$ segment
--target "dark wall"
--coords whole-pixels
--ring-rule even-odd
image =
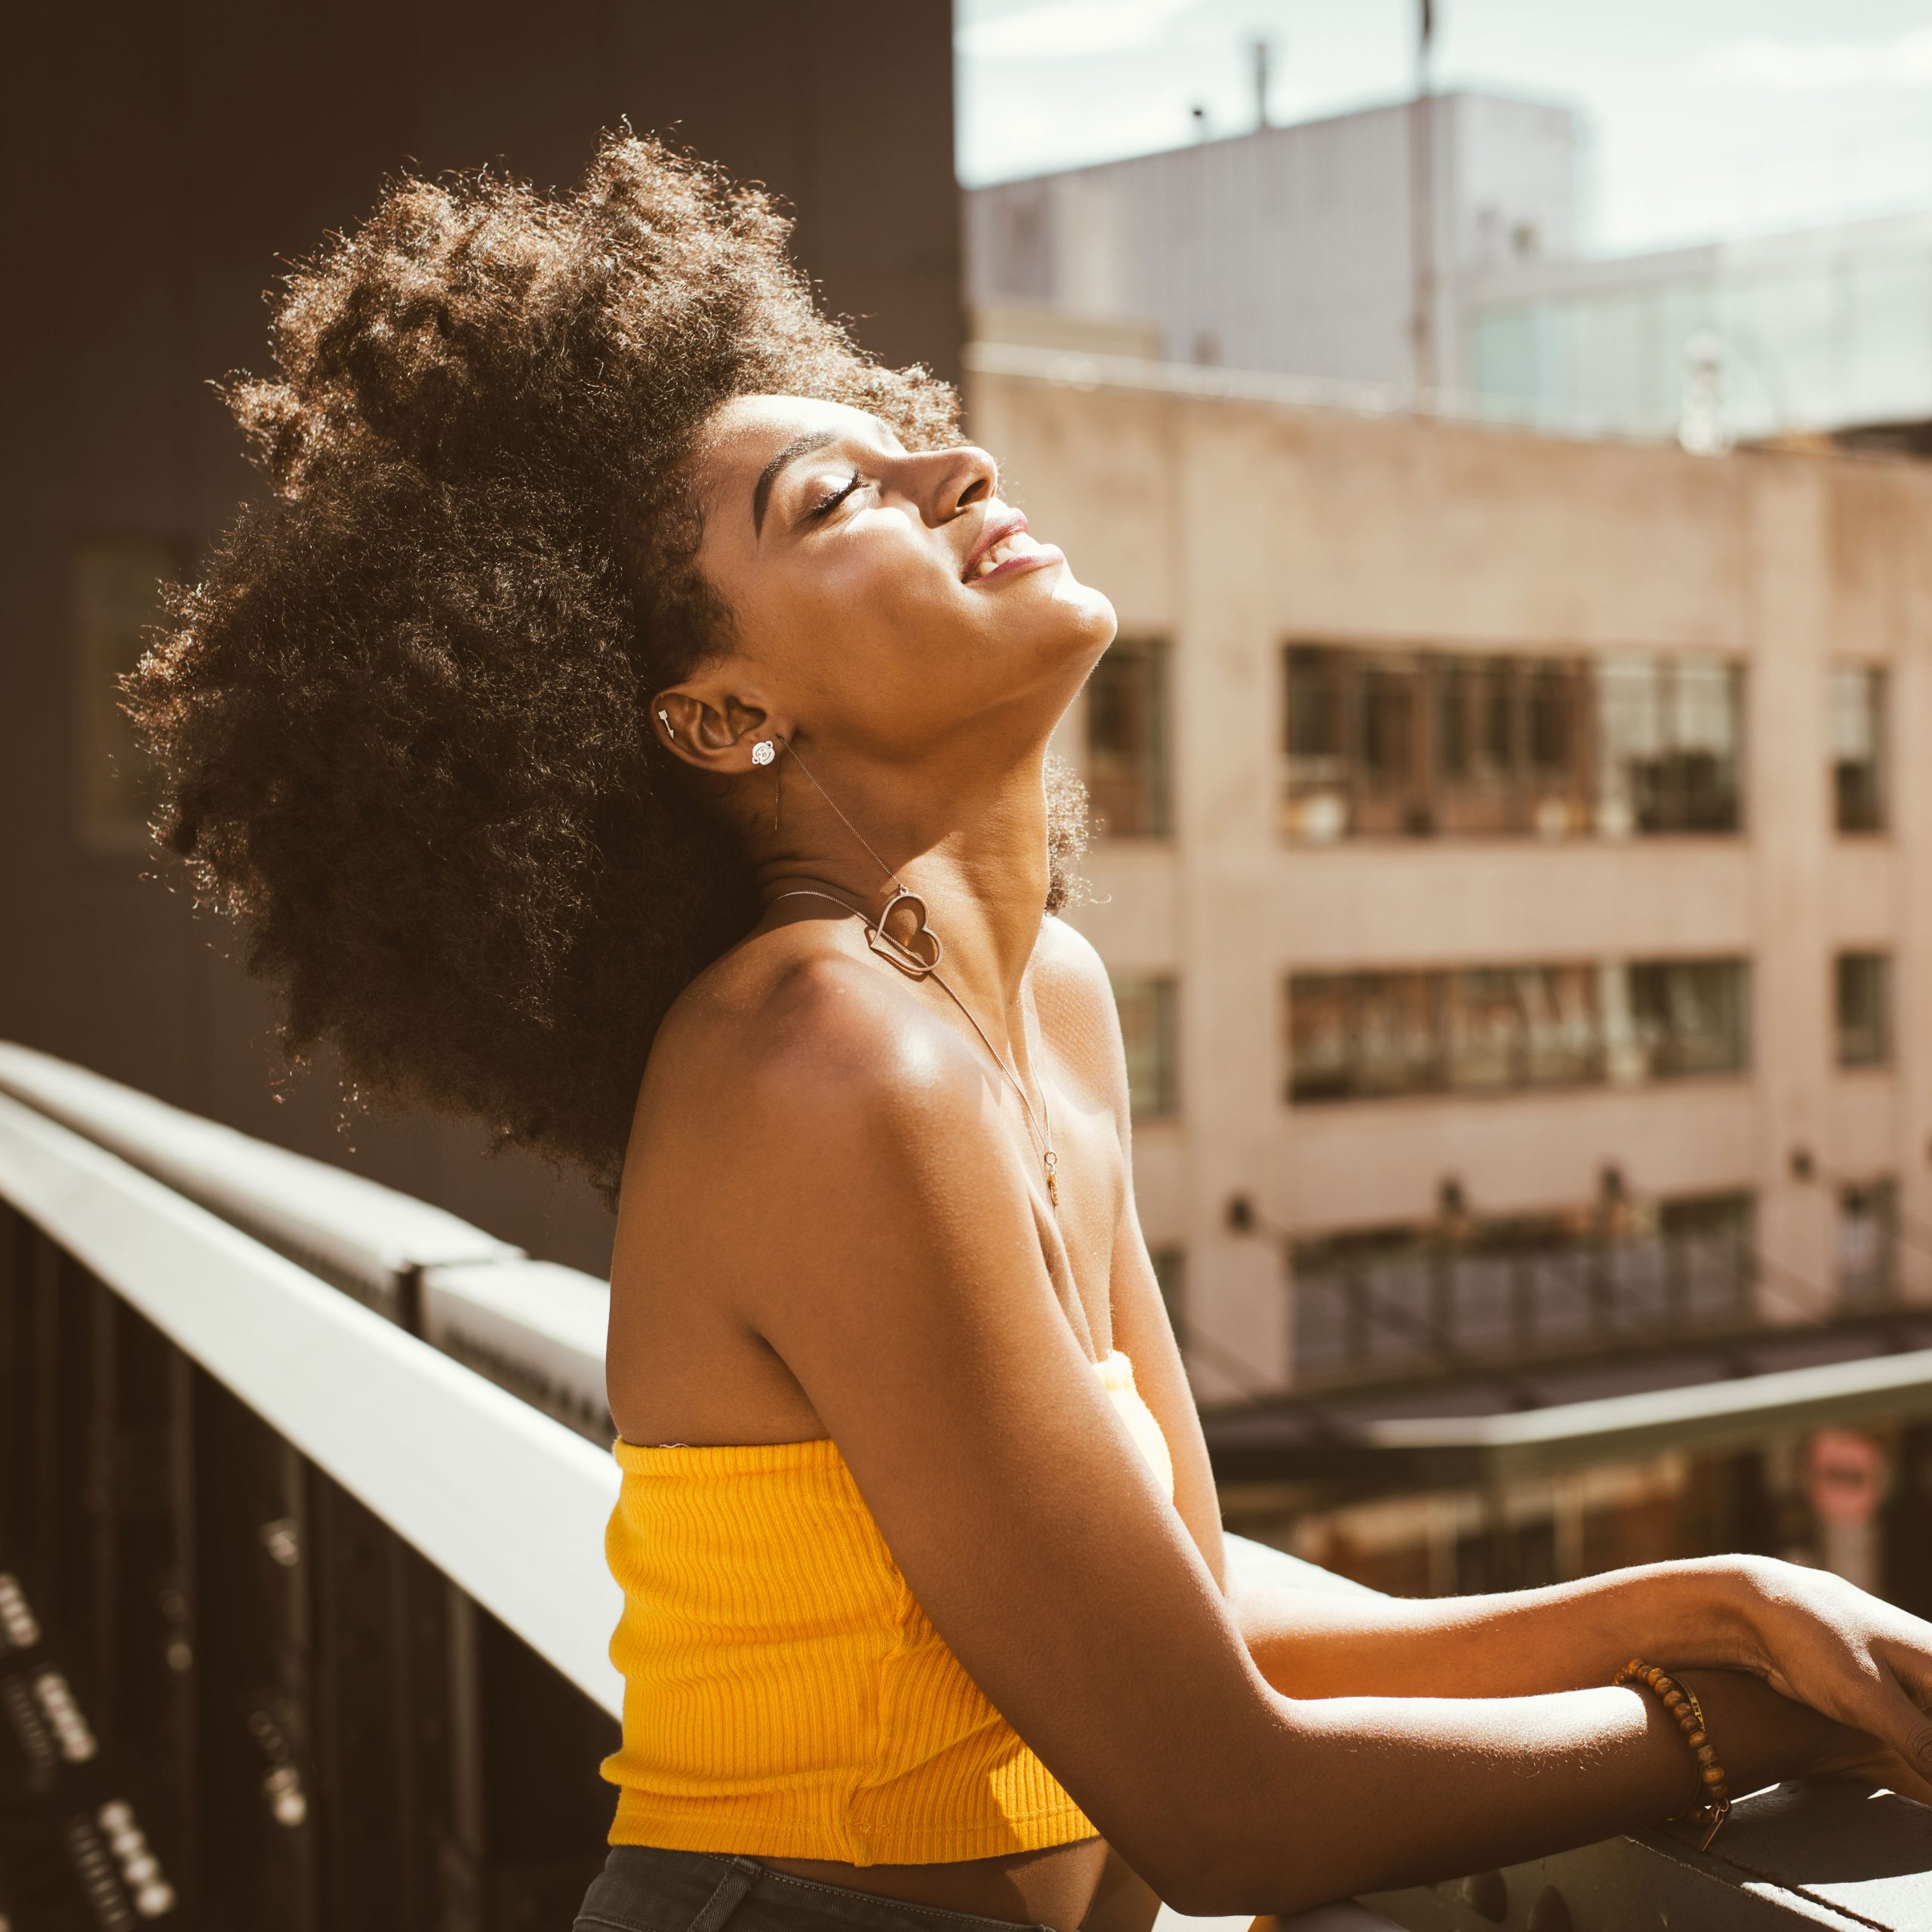
[[[940,0],[849,0],[838,8],[744,0],[672,6],[642,1],[349,0],[243,6],[229,0],[78,1],[28,10],[10,31],[8,108],[1,132],[8,260],[0,309],[0,1036],[42,1048],[244,1128],[370,1171],[549,1256],[602,1272],[611,1223],[586,1190],[524,1160],[481,1161],[476,1130],[426,1121],[338,1124],[340,1108],[326,1069],[274,1099],[262,995],[220,952],[227,937],[159,882],[127,825],[103,826],[95,806],[112,718],[97,701],[112,648],[83,617],[162,543],[184,573],[251,485],[235,434],[208,382],[232,369],[265,366],[263,291],[278,264],[363,214],[386,171],[498,164],[543,186],[575,179],[601,128],[620,121],[682,141],[786,197],[798,218],[795,248],[831,307],[884,357],[956,373],[961,340],[949,7]]]

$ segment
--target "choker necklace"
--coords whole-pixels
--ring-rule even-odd
[[[804,764],[787,740],[774,734],[775,738],[848,829],[878,866],[895,890],[877,918],[838,894],[817,889],[795,888],[774,895],[771,905],[789,897],[810,897],[837,904],[864,924],[869,948],[914,980],[932,979],[960,1010],[1020,1100],[1032,1137],[1040,1149],[1050,1205],[1057,1211],[1060,1204],[1057,1177],[1057,1155],[1051,1142],[1051,1120],[1044,1081],[1040,1082],[1040,1113],[1038,1116],[1014,1066],[998,1050],[966,1003],[937,970],[943,955],[943,946],[928,923],[926,903],[900,879]],[[887,930],[887,921],[902,906],[917,921],[908,940],[902,942]]]

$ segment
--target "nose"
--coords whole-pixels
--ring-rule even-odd
[[[936,528],[997,494],[998,466],[992,456],[977,446],[964,444],[914,454],[906,458],[908,491],[918,503],[925,522]]]

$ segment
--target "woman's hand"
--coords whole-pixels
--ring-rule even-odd
[[[1741,1608],[1755,1651],[1739,1661],[1782,1694],[1807,1705],[1857,1734],[1826,1774],[1869,1779],[1926,1803],[1932,1803],[1932,1626],[1830,1574],[1770,1558],[1739,1559],[1746,1592]]]

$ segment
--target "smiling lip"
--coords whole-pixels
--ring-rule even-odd
[[[970,586],[992,582],[1049,563],[1065,563],[1064,555],[1055,546],[1041,544],[1030,552],[1017,554],[984,574],[977,573],[977,562],[989,550],[1015,535],[1028,531],[1028,523],[1024,514],[1014,510],[986,525],[962,569],[962,580]]]

